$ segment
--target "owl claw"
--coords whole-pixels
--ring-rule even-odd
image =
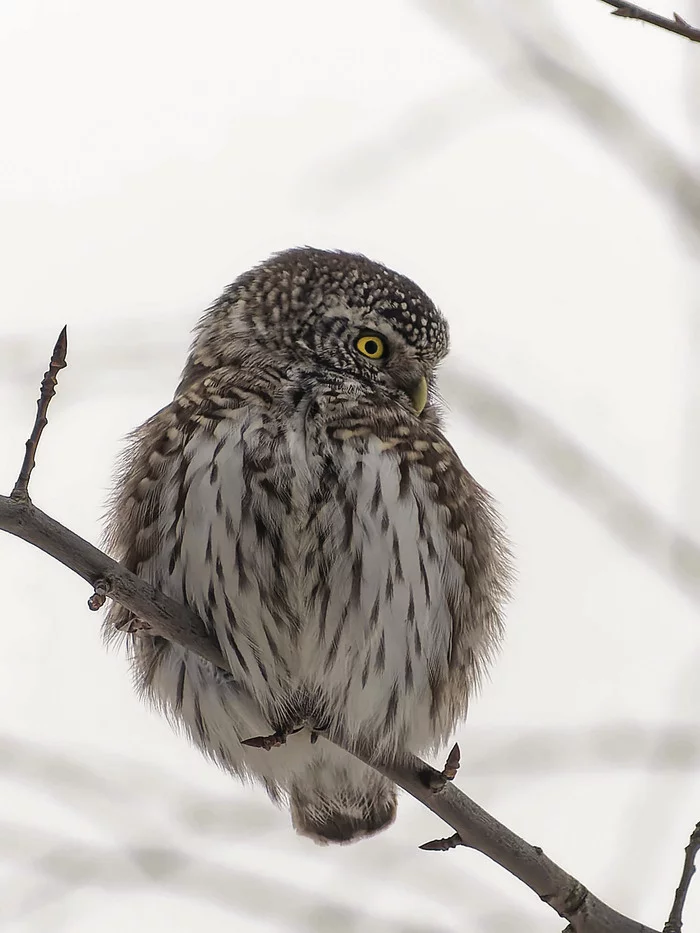
[[[128,634],[133,634],[150,631],[151,626],[147,623],[133,616],[130,616],[121,622],[114,623],[114,628],[118,631]],[[92,610],[93,607],[88,601],[88,604]]]
[[[249,747],[260,748],[268,751],[286,744],[288,736],[295,734],[303,729],[303,725],[296,728],[287,730],[280,730],[270,735],[253,737],[245,740],[241,740],[241,744]]]
[[[432,840],[420,846],[420,850],[431,851],[446,851],[459,846],[464,845],[458,833],[446,838]]]
[[[270,735],[253,737],[245,740],[241,740],[241,744],[250,747],[263,749],[267,751],[286,744],[287,733],[281,732],[277,732]]]

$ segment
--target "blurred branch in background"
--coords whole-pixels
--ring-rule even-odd
[[[245,847],[251,837],[264,846],[278,830],[276,814],[267,801],[250,795],[242,807],[232,785],[231,796],[208,794],[183,781],[179,774],[112,754],[88,764],[84,752],[52,749],[10,736],[0,737],[0,778],[8,788],[14,781],[26,792],[70,810],[98,831],[108,830],[110,846],[89,848],[84,841],[50,835],[28,823],[5,825],[0,832],[0,857],[12,860],[19,877],[0,890],[0,921],[9,922],[18,916],[42,911],[46,906],[86,885],[108,890],[152,884],[187,898],[200,898],[226,905],[248,881],[248,874],[216,864],[208,887],[198,884],[202,862],[195,853],[220,841]],[[663,740],[652,766],[660,771],[693,773],[700,760],[700,737],[695,729],[663,722],[654,727],[632,722],[619,722],[584,730],[529,730],[514,736],[506,731],[469,729],[461,764],[474,781],[502,776],[542,775],[640,767],[659,736]],[[460,872],[457,864],[429,858],[420,872],[436,901],[457,885],[471,905],[485,910],[497,892]],[[286,887],[270,882],[259,903],[244,899],[244,907],[259,918],[272,920],[267,901],[274,895],[275,918],[283,929],[307,929],[300,925],[314,899],[300,887],[288,900]],[[381,870],[381,885],[401,884],[415,853],[387,835],[380,850],[367,847],[356,850],[357,868]],[[308,929],[331,930],[320,921],[338,911],[349,925],[338,929],[366,929],[367,917],[334,903],[323,906],[316,923],[309,921]],[[499,890],[498,930],[528,930],[516,908],[505,910],[504,893]],[[384,919],[384,930],[416,932],[425,928]],[[160,846],[145,845],[142,840],[158,838]],[[108,879],[109,869],[115,868],[115,879]]]
[[[657,192],[695,234],[700,233],[700,177],[673,147],[663,140],[646,119],[625,102],[610,84],[602,80],[590,56],[585,53],[573,35],[559,24],[556,13],[557,6],[540,0],[519,0],[512,2],[497,7],[484,5],[477,0],[432,0],[419,3],[426,15],[485,61],[499,79],[508,81],[514,94],[530,97],[545,91],[565,106],[567,112],[576,116],[652,190]]]
[[[558,24],[556,5],[539,0],[511,0],[502,5],[484,4],[477,0],[418,0],[417,6],[453,40],[459,40],[469,52],[484,60],[496,83],[506,87],[518,98],[553,97],[581,122],[647,186],[659,195],[692,232],[700,233],[700,176],[668,142],[605,80],[573,34]],[[446,90],[440,98],[427,101],[421,111],[408,113],[385,131],[379,144],[375,138],[319,168],[321,184],[333,188],[334,200],[351,197],[354,190],[369,183],[378,184],[438,149],[476,121],[493,118],[508,105],[495,88],[482,80],[472,85]],[[309,195],[319,197],[319,173],[308,181]]]
[[[454,400],[455,410],[525,458],[541,475],[583,507],[612,536],[655,571],[666,578],[695,601],[700,601],[700,547],[673,524],[658,514],[637,494],[613,474],[575,438],[567,434],[541,412],[512,395],[485,377],[445,368],[440,382],[446,398]]]
[[[82,824],[87,818],[96,830],[107,829],[112,842],[106,847],[88,847],[84,841],[50,835],[30,824],[7,824],[0,830],[0,856],[11,860],[25,881],[8,885],[0,897],[0,919],[8,922],[16,915],[41,909],[48,903],[86,885],[108,890],[152,884],[186,897],[227,904],[249,880],[247,872],[208,863],[214,869],[208,887],[199,886],[202,864],[193,843],[211,844],[222,840],[245,847],[251,836],[261,845],[277,831],[274,812],[267,803],[252,796],[241,807],[234,796],[208,795],[182,781],[178,774],[112,755],[91,766],[82,754],[50,749],[8,736],[0,739],[0,775],[5,783],[17,781],[26,791],[75,811]],[[584,731],[529,731],[514,740],[506,734],[494,737],[491,730],[470,730],[463,763],[474,779],[501,775],[541,774],[544,778],[560,767],[567,771],[639,766],[653,737],[651,729],[632,722]],[[274,895],[276,919],[284,919],[283,928],[293,928],[313,901],[302,888],[289,890],[268,880],[260,902],[244,898],[244,907],[263,919],[272,919],[266,902]],[[668,756],[658,766],[676,771],[696,768],[700,750],[700,740],[693,730],[660,723],[659,732],[665,735]],[[381,854],[382,885],[400,881],[414,854],[388,836]],[[428,860],[422,870],[437,900],[442,882],[454,886],[459,870],[438,860]],[[460,892],[467,893],[470,904],[486,904],[493,893],[472,878],[459,878]],[[338,909],[350,926],[339,929],[363,929],[368,917],[334,904],[322,905],[324,917]],[[509,924],[504,924],[503,894],[499,893],[499,929],[523,929],[514,908]],[[423,930],[422,926],[385,921],[387,930]],[[366,869],[374,854],[366,848],[356,856]],[[160,839],[159,847],[144,844],[138,836]],[[319,923],[308,929],[332,929]],[[110,881],[109,870],[117,872]]]
[[[392,933],[430,933],[425,924],[406,921],[393,921],[376,910],[374,904],[364,905],[359,898],[346,903],[329,897],[322,886],[316,885],[311,896],[302,884],[264,876],[253,869],[229,865],[202,857],[193,858],[186,847],[178,844],[115,846],[93,844],[40,829],[5,823],[0,826],[0,856],[11,860],[15,867],[22,865],[30,869],[36,881],[19,886],[15,880],[0,888],[0,921],[12,922],[80,889],[92,887],[107,891],[156,887],[177,898],[199,900],[220,905],[278,929],[318,930],[351,933],[362,930]]]
[[[499,83],[486,79],[446,87],[441,92],[402,112],[365,142],[354,147],[345,148],[339,156],[318,164],[303,181],[304,198],[315,202],[322,210],[341,201],[350,201],[356,193],[363,194],[404,172],[439,149],[447,146],[466,131],[513,111],[516,103],[503,84],[518,82],[519,66],[507,80]]]
[[[545,93],[562,104],[566,112],[577,117],[647,188],[658,196],[668,211],[679,221],[686,238],[685,246],[696,261],[700,242],[700,174],[629,102],[625,101],[610,81],[605,81],[590,56],[586,54],[572,32],[560,26],[557,16],[558,5],[540,0],[506,0],[506,6],[490,7],[475,0],[433,0],[420,4],[427,16],[461,40],[466,48],[480,56],[501,80],[508,81],[514,94],[530,98]],[[689,348],[683,467],[680,479],[682,503],[679,517],[694,535],[700,535],[700,487],[696,480],[700,472],[700,321],[697,306],[689,310],[688,341]],[[689,108],[692,118],[696,113],[697,64],[690,83]],[[697,128],[697,122],[691,119],[691,128]],[[690,52],[698,57],[694,46]]]
[[[695,535],[700,536],[700,439],[700,238],[697,234],[690,238],[691,263],[688,274],[690,295],[687,322],[686,380],[683,441],[679,474],[679,516],[685,516],[686,525]],[[686,48],[684,75],[684,98],[696,166],[700,149],[700,105],[698,91],[700,84],[700,55],[693,45]],[[700,0],[685,0],[685,6],[690,3],[694,22],[700,22]]]

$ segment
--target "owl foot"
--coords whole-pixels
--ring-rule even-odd
[[[435,792],[441,791],[445,786],[447,782],[453,781],[460,766],[460,751],[459,746],[456,742],[447,758],[442,772],[438,772],[432,769],[423,775],[423,779],[426,786],[431,790]]]
[[[260,748],[268,751],[286,744],[287,736],[295,734],[302,730],[303,726],[297,728],[288,730],[279,730],[270,735],[253,737],[245,740],[241,740],[241,744],[249,747]]]
[[[241,740],[241,744],[249,747],[260,748],[268,751],[286,744],[287,732],[276,732],[270,735],[253,737],[245,740]]]
[[[446,851],[459,846],[464,845],[459,834],[455,833],[454,835],[446,838],[438,839],[433,840],[421,845],[419,848],[426,851]]]
[[[126,634],[136,634],[136,633],[149,631],[151,627],[148,623],[143,621],[132,615],[118,623],[113,624],[115,629]]]

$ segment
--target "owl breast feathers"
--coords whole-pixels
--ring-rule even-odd
[[[435,369],[448,350],[447,323],[428,297],[410,280],[362,256],[307,248],[280,253],[236,280],[202,318],[174,400],[137,430],[122,463],[107,526],[107,544],[115,557],[159,589],[196,610],[228,660],[230,675],[176,645],[142,631],[127,611],[114,604],[106,623],[107,634],[121,633],[128,639],[136,683],[204,752],[233,774],[257,778],[275,800],[288,801],[296,830],[320,842],[347,842],[380,830],[392,821],[396,806],[394,786],[327,739],[383,756],[435,748],[448,739],[502,636],[501,610],[507,589],[507,549],[487,495],[464,468],[444,436],[432,397]]]

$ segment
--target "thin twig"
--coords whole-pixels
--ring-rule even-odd
[[[616,8],[611,15],[638,20],[642,21],[687,38],[695,42],[700,42],[700,29],[693,27],[675,12],[672,19],[657,14],[624,0],[601,0],[605,3]]]
[[[695,858],[700,849],[700,823],[698,823],[690,837],[689,843],[685,850],[685,859],[680,882],[676,892],[669,917],[663,929],[663,933],[681,933],[682,925],[682,915],[686,898],[690,885],[691,880],[695,872]]]
[[[29,502],[28,486],[35,463],[35,455],[43,430],[47,424],[47,412],[49,404],[56,391],[58,372],[66,366],[67,340],[67,327],[64,326],[54,347],[48,370],[44,375],[41,385],[40,396],[37,403],[37,413],[34,425],[29,438],[26,443],[26,450],[20,473],[11,494],[11,498],[16,501]]]
[[[378,761],[371,751],[345,749],[401,787],[452,827],[455,833],[450,842],[467,846],[482,852],[527,885],[546,903],[568,922],[573,933],[655,933],[651,929],[618,913],[591,894],[583,885],[548,858],[539,847],[532,846],[496,820],[425,762],[409,753],[396,761]],[[210,640],[203,622],[188,608],[172,600],[35,507],[26,499],[0,496],[0,529],[5,530],[40,548],[88,581],[100,598],[107,596],[115,599],[148,625],[151,632],[192,651],[229,673],[229,665],[216,644]],[[456,753],[447,760],[451,770],[456,770]]]

